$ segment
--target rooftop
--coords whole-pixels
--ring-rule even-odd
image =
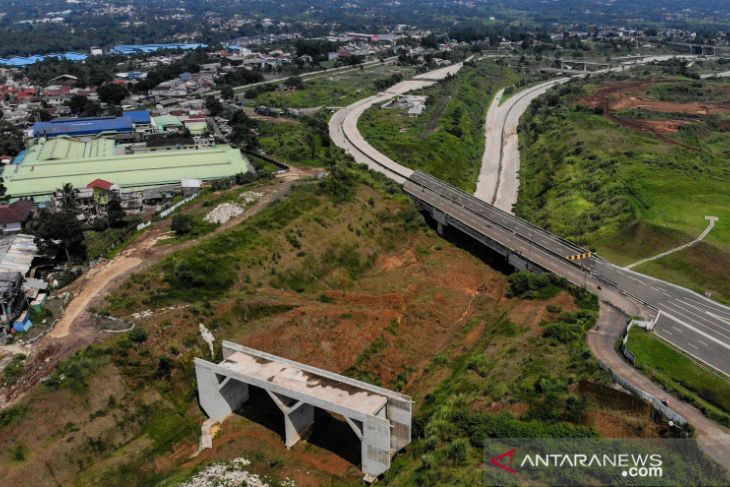
[[[33,126],[33,137],[39,137],[43,136],[48,137],[63,135],[89,135],[98,134],[104,132],[133,132],[135,124],[149,124],[151,120],[149,112],[144,110],[125,111],[121,117],[96,117],[74,118],[62,118],[56,119],[46,122],[36,122]]]
[[[239,150],[224,144],[207,146],[168,146],[137,151],[127,150],[125,145],[115,145],[114,140],[99,138],[86,142],[64,136],[42,141],[26,150],[22,159],[16,158],[15,163],[4,167],[2,176],[9,195],[14,198],[32,197],[40,201],[46,200],[56,189],[68,182],[77,188],[83,188],[96,179],[102,179],[119,185],[122,190],[136,190],[144,187],[168,184],[180,184],[181,179],[196,179],[207,180],[231,176],[251,170],[249,163]]]
[[[29,218],[32,208],[32,202],[28,200],[19,200],[11,204],[0,205],[0,224],[14,223],[19,222],[24,222]]]
[[[33,235],[19,234],[14,235],[0,238],[0,272],[8,272],[26,274],[30,268],[32,262],[38,251],[37,247],[34,242]]]

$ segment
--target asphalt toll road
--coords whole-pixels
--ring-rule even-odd
[[[622,268],[598,259],[593,259],[589,264],[592,273],[598,278],[610,285],[618,287],[628,294],[638,298],[656,311],[659,316],[653,331],[658,335],[676,347],[700,361],[730,376],[730,308],[693,291],[676,285]]]
[[[357,128],[357,124],[360,117],[367,109],[376,104],[382,104],[401,94],[430,86],[445,78],[449,75],[455,75],[461,68],[464,63],[458,63],[453,65],[422,74],[408,80],[403,81],[376,95],[363,99],[335,112],[329,123],[329,134],[334,143],[352,156],[356,162],[365,164],[371,169],[382,173],[394,181],[402,184],[412,175],[414,171],[394,161],[378,151],[364,139]]]
[[[655,332],[660,336],[684,352],[730,376],[730,309],[690,290],[619,268],[599,259],[595,258],[580,262],[582,266],[599,281],[614,286],[648,306],[654,312],[662,314],[662,319],[656,321]],[[531,87],[513,95],[504,102],[499,103],[504,91],[499,92],[491,104],[488,112],[485,132],[486,146],[475,196],[510,214],[518,196],[520,164],[517,135],[519,119],[532,101],[556,85],[569,81],[571,77],[554,79]],[[679,56],[663,55],[628,61],[619,66],[597,71],[591,74],[625,71],[650,62],[665,61],[675,57],[683,59],[692,59],[697,56]],[[527,230],[536,244],[546,246],[555,245],[550,236]],[[515,225],[515,232],[526,229],[524,225],[508,222],[502,218],[502,224]],[[570,252],[563,246],[558,246],[553,249],[558,252]],[[682,333],[672,332],[671,327],[682,327]],[[587,73],[578,73],[571,78],[583,78]],[[494,212],[480,208],[493,218]],[[575,253],[585,252],[577,247]]]
[[[355,103],[335,113],[330,122],[330,135],[335,143],[352,154],[356,161],[363,163],[401,184],[413,180],[433,189],[442,198],[456,202],[471,213],[470,220],[481,218],[497,224],[485,223],[484,230],[487,237],[499,231],[500,243],[527,258],[545,252],[563,261],[546,266],[543,257],[535,263],[585,286],[591,283],[594,293],[611,287],[645,305],[648,315],[654,316],[660,311],[665,318],[658,321],[654,332],[686,353],[720,371],[730,375],[730,361],[728,331],[730,327],[730,309],[693,291],[628,270],[620,268],[595,257],[576,262],[566,261],[568,256],[587,252],[581,248],[510,214],[511,207],[502,209],[472,197],[449,185],[405,167],[379,152],[364,140],[357,128],[357,120],[366,109],[377,103],[382,103],[401,93],[420,88],[459,70],[462,65],[454,65],[399,83],[387,91]],[[518,100],[531,100],[535,92],[543,92],[551,87],[547,82],[513,95],[512,116],[518,118],[529,103],[518,106]],[[683,328],[683,334],[672,334],[667,321]],[[493,119],[509,120],[507,114]],[[660,60],[665,58],[651,58],[648,60]],[[610,70],[626,69],[621,67]]]

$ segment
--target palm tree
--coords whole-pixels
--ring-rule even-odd
[[[71,183],[65,183],[61,189],[56,191],[60,193],[60,205],[63,210],[74,214],[78,213],[78,204],[76,196],[76,191]]]

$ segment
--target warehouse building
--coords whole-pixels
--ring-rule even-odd
[[[13,198],[31,198],[37,202],[49,201],[53,192],[70,182],[75,188],[84,188],[95,179],[103,179],[119,186],[122,192],[138,191],[146,188],[167,185],[180,185],[182,179],[198,179],[203,181],[233,176],[239,173],[251,171],[253,167],[238,149],[225,144],[148,147],[143,144],[116,144],[113,139],[99,138],[85,141],[65,136],[61,136],[51,139],[43,139],[20,155],[10,164],[4,167],[2,176],[9,195]]]
[[[136,132],[145,131],[151,126],[151,118],[149,112],[145,110],[126,111],[122,116],[114,117],[60,118],[45,122],[36,122],[33,126],[32,132],[34,138],[44,137],[49,138],[61,136],[79,137],[84,136],[94,136],[102,134],[132,134]]]

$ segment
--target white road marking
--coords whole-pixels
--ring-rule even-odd
[[[688,321],[682,322],[678,319],[682,324],[689,324],[686,322],[691,322],[692,324],[700,327],[717,334],[730,341],[730,334],[723,329],[716,327],[714,323],[710,322],[710,324],[699,321],[697,316],[690,315],[683,309],[678,309],[670,303],[666,303],[664,307],[670,311],[670,313],[664,313],[675,318],[680,317]]]
[[[718,312],[721,318],[725,320],[730,320],[730,309],[729,309],[722,305],[713,303],[712,302],[692,300],[679,298],[677,301],[681,302],[681,303],[699,310],[711,313],[717,317]]]
[[[717,320],[719,320],[725,323],[730,324],[727,318],[723,316],[719,316],[712,312],[694,305],[678,299],[679,302],[685,305],[695,309],[701,313],[703,313]],[[699,304],[701,303],[696,303]]]
[[[697,340],[697,342],[706,347],[708,347],[708,344],[700,340]]]
[[[676,316],[667,314],[665,312],[665,316],[670,319],[697,333],[710,340],[716,343],[722,347],[730,350],[730,345],[716,338],[693,326],[677,318]]]
[[[699,350],[699,348],[695,345],[691,343],[688,342],[688,345],[696,349],[697,350]]]
[[[663,330],[662,333],[667,334],[665,335],[673,336],[673,334],[667,330]],[[674,330],[674,327],[673,328]]]

